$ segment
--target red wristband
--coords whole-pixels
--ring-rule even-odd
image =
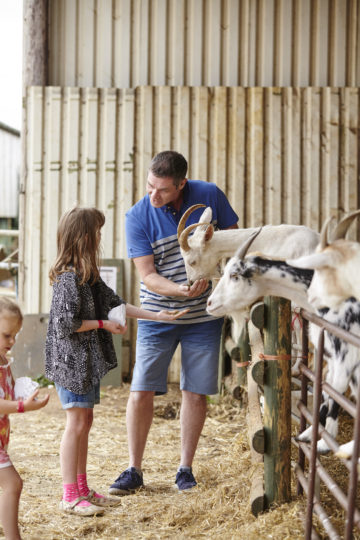
[[[103,328],[104,325],[102,320],[98,320],[99,328]]]
[[[24,410],[24,402],[22,400],[18,400],[17,405],[17,411],[18,413],[22,413],[26,412]]]

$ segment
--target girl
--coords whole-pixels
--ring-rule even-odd
[[[9,439],[10,427],[8,415],[16,412],[21,413],[39,409],[45,406],[49,399],[49,394],[41,399],[35,399],[39,391],[38,389],[28,398],[24,400],[15,400],[14,389],[14,383],[9,362],[5,355],[10,351],[15,342],[15,337],[21,328],[23,318],[19,306],[8,298],[0,297],[0,485],[2,492],[0,499],[0,517],[6,539],[16,540],[21,539],[18,526],[18,510],[20,497],[22,489],[22,479],[12,464],[7,451]]]
[[[100,231],[105,221],[104,213],[94,208],[82,208],[76,207],[63,215],[59,222],[57,236],[57,258],[49,273],[50,281],[53,286],[53,294],[46,343],[46,376],[55,383],[62,406],[66,411],[66,425],[60,448],[60,460],[63,483],[63,497],[59,505],[62,511],[85,516],[102,513],[105,506],[111,506],[115,501],[88,489],[86,471],[89,432],[93,421],[93,408],[95,403],[99,403],[100,379],[111,369],[117,365],[111,334],[124,334],[127,329],[126,322],[124,327],[117,322],[108,320],[109,311],[125,302],[104,283],[99,274]],[[172,321],[188,311],[164,311],[154,313],[126,303],[126,314],[131,317],[155,320]]]

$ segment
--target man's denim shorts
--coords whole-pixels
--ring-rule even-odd
[[[131,391],[153,391],[158,395],[167,393],[167,375],[169,365],[178,344],[181,343],[181,368],[180,389],[199,394],[211,395],[218,392],[218,367],[221,331],[223,318],[201,323],[191,324],[168,324],[142,320],[138,322],[138,330],[136,350],[136,358],[131,387]]]
[[[86,394],[76,394],[55,383],[55,386],[63,409],[68,409],[76,407],[83,408],[94,408],[94,405],[100,403],[100,383],[98,383]]]

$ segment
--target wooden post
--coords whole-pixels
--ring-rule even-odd
[[[240,363],[245,365],[238,367],[238,381],[241,386],[246,386],[247,382],[247,362],[250,362],[251,356],[251,352],[249,342],[249,337],[247,323],[245,323],[243,328],[239,339],[238,344],[240,351]]]
[[[249,441],[252,465],[255,465],[251,473],[251,478],[250,501],[252,513],[256,516],[265,509],[264,482],[264,466],[263,462],[264,446],[264,432],[260,408],[258,390],[258,381],[253,378],[255,366],[263,365],[263,361],[259,358],[264,351],[261,335],[259,329],[255,327],[251,319],[248,324],[248,328],[250,341],[253,368],[248,370],[247,374],[248,386],[248,411],[247,418]]]
[[[49,0],[24,0],[23,5],[23,54],[22,83],[23,105],[21,142],[22,161],[21,166],[20,190],[19,199],[19,229],[20,231],[19,242],[18,298],[23,308],[25,285],[25,273],[24,262],[25,240],[25,224],[26,220],[25,211],[25,198],[27,174],[27,164],[26,157],[27,153],[26,142],[26,130],[27,126],[26,117],[26,105],[27,87],[32,86],[44,86],[48,84],[48,22]]]
[[[23,43],[23,85],[24,89],[23,94],[25,97],[25,91],[27,86],[46,86],[48,77],[48,8],[49,0],[24,0],[23,7],[24,7],[23,18],[24,22]]]
[[[291,301],[276,297],[266,297],[264,301],[265,309],[264,344],[265,367],[264,380],[264,395],[265,399],[264,416],[265,445],[264,464],[265,499],[267,508],[274,502],[280,503],[289,501],[291,496],[290,481],[291,418]]]

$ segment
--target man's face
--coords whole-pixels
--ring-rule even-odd
[[[177,201],[182,194],[182,190],[186,183],[186,179],[183,179],[177,187],[174,184],[174,180],[170,177],[157,177],[150,171],[148,175],[146,188],[150,198],[151,205],[154,207],[159,208],[167,204],[173,203]]]

